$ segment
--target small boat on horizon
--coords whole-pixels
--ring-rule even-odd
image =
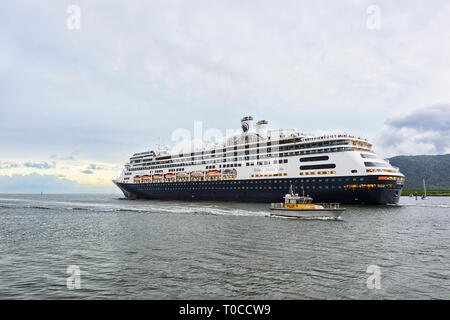
[[[427,200],[428,198],[426,191],[425,180],[423,177],[423,182],[424,194],[422,196],[422,200]]]

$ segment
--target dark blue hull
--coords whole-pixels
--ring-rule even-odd
[[[233,180],[211,181],[168,182],[160,183],[115,183],[123,192],[127,198],[138,199],[176,200],[193,201],[222,201],[245,202],[259,202],[266,203],[282,201],[285,194],[289,192],[290,184],[296,193],[302,194],[302,186],[306,194],[312,197],[316,203],[325,202],[337,202],[349,204],[394,204],[398,203],[404,181],[394,181],[378,180],[378,176],[353,176],[351,177],[323,178],[308,179],[304,178]]]

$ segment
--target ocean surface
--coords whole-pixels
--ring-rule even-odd
[[[399,206],[348,206],[342,220],[308,220],[269,217],[268,204],[254,204],[205,202],[169,202],[121,199],[121,195],[114,194],[0,195],[0,299],[450,299],[450,197],[431,197],[427,200],[402,197]]]

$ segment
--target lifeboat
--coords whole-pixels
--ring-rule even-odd
[[[194,171],[190,173],[192,177],[202,177],[203,175],[203,171]]]
[[[210,176],[216,176],[221,174],[221,171],[219,170],[209,170],[208,172],[207,170],[207,175]]]
[[[188,177],[188,173],[186,172],[179,172],[175,175],[177,175],[177,177],[182,177],[180,178],[184,177]]]
[[[175,174],[173,173],[169,173],[165,174],[165,176],[166,179],[171,179],[175,178]]]
[[[162,174],[155,174],[151,177],[153,177],[153,179],[161,179],[162,178]]]

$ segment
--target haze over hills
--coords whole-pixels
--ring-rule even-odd
[[[450,154],[445,154],[443,155],[426,155],[404,156],[396,156],[388,159],[393,166],[399,167],[401,172],[406,176],[405,190],[422,189],[423,185],[422,179],[425,179],[427,189],[450,189]]]

